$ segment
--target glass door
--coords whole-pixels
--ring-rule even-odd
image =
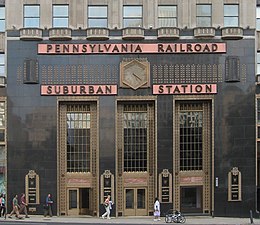
[[[181,211],[184,212],[202,212],[202,207],[203,209],[202,202],[202,195],[203,197],[202,190],[202,186],[193,186],[189,187],[181,187]]]
[[[76,188],[72,189],[71,187],[69,190],[68,188],[67,194],[68,198],[66,199],[68,199],[67,206],[68,214],[69,216],[74,215],[79,215],[79,190]]]
[[[128,216],[146,216],[147,214],[147,204],[146,189],[144,188],[126,188],[125,191],[125,215]]]

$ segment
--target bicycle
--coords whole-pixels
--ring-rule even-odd
[[[185,223],[186,221],[186,219],[184,215],[180,212],[176,210],[173,213],[173,210],[169,210],[165,217],[165,222],[168,223],[173,223],[171,222],[178,223]]]

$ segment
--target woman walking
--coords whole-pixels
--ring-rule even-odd
[[[158,198],[155,198],[154,207],[154,221],[159,221],[160,219],[160,203]]]

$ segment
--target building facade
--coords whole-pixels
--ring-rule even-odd
[[[152,215],[154,198],[159,197],[163,214],[170,209],[177,209],[187,214],[226,216],[248,216],[250,210],[255,212],[257,208],[257,121],[256,50],[258,45],[256,35],[256,0],[192,0],[188,1],[174,0],[41,0],[9,0],[0,2],[5,13],[4,19],[5,29],[1,34],[1,52],[4,60],[0,67],[4,67],[0,92],[0,126],[1,152],[3,152],[2,191],[7,193],[9,201],[14,194],[25,192],[31,213],[40,214],[46,194],[51,193],[54,199],[54,212],[58,215],[84,215],[99,216],[103,211],[102,202],[109,193],[114,203],[112,214],[116,216],[139,216]]]

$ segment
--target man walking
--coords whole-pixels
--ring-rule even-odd
[[[24,213],[25,214],[25,218],[29,218],[27,210],[28,203],[27,205],[25,195],[23,192],[20,199],[20,213]]]
[[[52,207],[53,201],[51,197],[51,194],[48,194],[46,198],[45,207],[46,207],[44,211],[44,216],[45,218],[48,214],[51,218],[52,216]]]

